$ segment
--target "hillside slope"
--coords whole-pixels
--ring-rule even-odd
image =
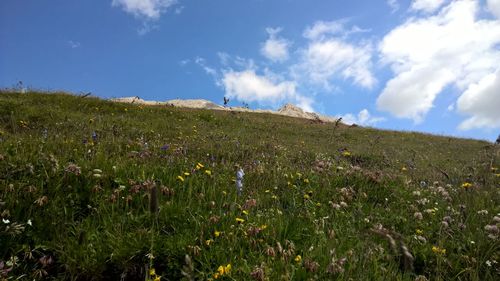
[[[235,280],[375,280],[427,278],[431,280],[498,280],[500,256],[499,228],[500,224],[500,148],[489,142],[340,125],[265,113],[223,111],[120,103],[59,93],[26,93],[0,92],[0,254],[0,280],[23,275],[38,279],[123,280],[203,280],[212,279]],[[235,188],[236,163],[245,170],[243,196],[237,196]]]

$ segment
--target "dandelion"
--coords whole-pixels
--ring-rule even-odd
[[[302,257],[299,255],[297,255],[294,259],[294,260],[296,263],[300,263],[302,261]]]
[[[442,255],[446,254],[446,249],[438,247],[439,246],[433,246],[432,249],[433,252],[437,254]]]
[[[236,222],[240,224],[245,222],[245,220],[241,218],[236,217],[238,218],[234,219],[236,220]]]
[[[180,176],[177,176],[177,179],[182,182],[186,181],[185,180],[182,176],[178,175]]]

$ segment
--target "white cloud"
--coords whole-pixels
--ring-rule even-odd
[[[344,21],[332,21],[328,22],[322,21],[317,21],[313,25],[306,28],[303,34],[304,37],[311,40],[315,40],[324,38],[324,36],[329,35],[337,35],[345,32],[344,25]]]
[[[389,112],[398,117],[410,118],[417,122],[421,121],[432,107],[436,98],[447,86],[452,85],[461,90],[468,88],[470,84],[476,83],[485,76],[494,72],[500,63],[500,52],[498,48],[500,41],[500,21],[496,20],[478,19],[477,14],[479,7],[479,0],[456,0],[441,9],[437,15],[420,18],[411,18],[387,34],[379,45],[381,60],[384,64],[389,64],[395,75],[386,85],[377,101],[378,109]]]
[[[459,129],[466,130],[477,128],[500,128],[500,68],[496,72],[486,76],[477,83],[471,84],[468,88],[460,97],[457,102],[457,110],[460,112],[471,116],[459,125]]]
[[[269,35],[269,37],[266,42],[263,43],[261,49],[261,54],[270,60],[274,62],[281,62],[285,61],[289,58],[289,54],[288,49],[290,45],[290,41],[278,37],[277,34],[281,32],[282,28],[266,28],[266,30]]]
[[[210,75],[214,77],[218,76],[217,75],[217,71],[213,68],[207,65],[205,59],[200,57],[196,57],[194,61],[197,64],[201,67],[202,67],[205,72]]]
[[[75,49],[73,48],[77,48],[81,46],[81,43],[76,41],[69,40],[68,43],[67,41],[69,47]]]
[[[357,124],[363,126],[368,126],[373,125],[380,122],[385,121],[385,118],[379,117],[375,117],[371,116],[371,115],[367,109],[363,109],[356,116],[350,113],[342,116],[342,122],[348,125],[355,124]]]
[[[318,41],[312,41],[302,53],[302,60],[300,64],[294,67],[295,76],[305,77],[313,83],[324,86],[327,89],[331,89],[331,83],[333,79],[340,77],[353,80],[355,84],[359,85],[366,88],[370,88],[375,84],[376,80],[371,72],[372,63],[371,58],[372,48],[370,44],[360,45],[354,45],[337,38],[332,38]]]
[[[387,5],[391,8],[391,12],[393,13],[397,11],[397,9],[398,11],[400,7],[400,3],[399,5],[398,0],[387,0]]]
[[[422,11],[427,13],[431,13],[434,12],[445,3],[446,0],[413,0],[411,7],[411,9],[415,10],[416,11]]]
[[[257,102],[266,105],[277,105],[284,101],[291,101],[296,103],[303,109],[307,111],[313,111],[312,106],[312,100],[299,94],[296,89],[297,85],[294,81],[276,81],[276,78],[271,75],[267,75],[263,76],[256,74],[254,70],[234,71],[231,70],[224,73],[222,80],[222,84],[228,97],[235,98],[240,101],[247,102]]]
[[[306,47],[299,50],[300,58],[299,63],[291,67],[292,76],[296,79],[308,83],[321,86],[330,91],[334,88],[332,85],[333,80],[340,78],[353,80],[354,84],[367,88],[371,88],[375,85],[376,81],[371,71],[372,65],[372,48],[371,43],[367,42],[356,43],[348,41],[348,35],[367,31],[355,26],[350,29],[344,28],[344,20],[330,22],[318,21],[312,26],[306,28],[303,34],[304,37],[310,39]]]
[[[500,0],[487,0],[487,4],[488,10],[498,18],[500,19]]]
[[[150,20],[155,20],[159,19],[160,15],[164,12],[171,6],[177,3],[177,0],[112,0],[112,7],[121,7],[124,11],[133,15],[138,18],[142,18]]]

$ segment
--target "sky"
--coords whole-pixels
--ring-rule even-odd
[[[224,97],[228,97],[230,107],[248,104],[250,108],[277,109],[286,103],[292,103],[308,111],[342,118],[346,123],[385,129],[413,131],[494,141],[500,132],[500,0],[208,0],[1,0],[0,5],[0,88],[14,88],[21,80],[24,87],[41,90],[62,90],[76,93],[89,92],[103,98],[138,96],[146,100],[205,99],[221,104]]]

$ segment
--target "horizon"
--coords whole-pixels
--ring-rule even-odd
[[[20,80],[25,88],[68,91],[72,93],[89,92],[103,99],[137,96],[145,100],[205,99],[221,105],[224,96],[230,99],[229,106],[240,106],[245,103],[252,109],[276,109],[289,102],[307,111],[334,117],[342,117],[346,122],[384,130],[424,133],[443,136],[495,141],[500,131],[500,0],[415,0],[409,1],[381,0],[368,3],[360,0],[347,3],[340,1],[316,1],[313,6],[309,1],[219,1],[215,3],[201,3],[185,0],[54,1],[47,4],[32,0],[23,2],[8,0],[0,2],[0,88],[16,87]]]

